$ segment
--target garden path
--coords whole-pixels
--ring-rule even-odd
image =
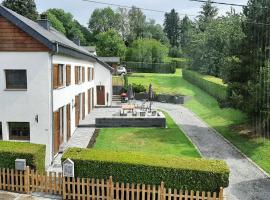
[[[270,181],[269,176],[265,173],[256,165],[242,154],[238,149],[230,143],[221,135],[211,128],[196,115],[188,109],[180,105],[157,103],[153,105],[159,109],[161,109],[169,113],[170,115],[184,132],[192,141],[196,145],[203,157],[208,158],[225,160],[229,167],[231,172],[230,177],[230,185],[226,190],[227,200],[270,200]]]

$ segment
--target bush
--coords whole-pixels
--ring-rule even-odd
[[[169,56],[174,58],[178,58],[183,56],[183,53],[181,48],[179,47],[171,47],[169,50]]]
[[[147,91],[144,85],[140,84],[136,84],[134,83],[132,84],[133,90],[135,93],[139,93],[146,92]]]
[[[187,158],[182,158],[174,156],[167,156],[145,155],[140,153],[128,152],[116,152],[87,149],[71,148],[63,155],[62,160],[69,158],[75,162],[75,176],[78,177],[101,179],[107,179],[111,176],[113,176],[114,181],[128,183],[140,183],[154,185],[159,185],[163,180],[166,187],[186,190],[213,191],[219,191],[219,187],[227,187],[229,182],[229,169],[224,161]]]
[[[126,65],[128,69],[129,69],[133,72],[142,73],[175,73],[176,69],[175,70],[175,66],[170,63],[148,63],[138,62],[134,62],[128,61],[130,62],[125,62]]]
[[[219,101],[222,102],[226,101],[227,97],[227,87],[224,85],[209,81],[209,80],[204,79],[202,75],[196,72],[189,70],[184,70],[183,68],[182,72],[183,78],[193,84],[197,86],[215,98]]]
[[[7,168],[14,169],[15,167],[15,160],[18,158],[22,159],[26,159],[27,164],[30,168],[31,169],[35,169],[41,172],[45,172],[45,154],[46,146],[44,145],[35,144],[20,142],[19,142],[0,141],[0,168]]]

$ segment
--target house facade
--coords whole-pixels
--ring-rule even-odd
[[[45,19],[41,19],[38,23],[32,21],[0,5],[0,139],[10,141],[20,141],[46,145],[46,165],[49,165],[61,147],[66,144],[74,132],[80,121],[96,106],[110,106],[112,98],[112,68],[87,51],[83,48],[68,39],[50,26],[49,22]]]

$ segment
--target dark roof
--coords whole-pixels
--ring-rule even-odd
[[[28,34],[46,46],[52,51],[58,54],[62,54],[77,58],[99,63],[111,71],[114,70],[107,64],[98,59],[97,57],[89,53],[86,49],[82,47],[77,45],[61,33],[52,27],[48,30],[39,25],[38,23],[31,20],[5,7],[0,5],[0,15],[2,16]]]
[[[108,63],[120,63],[120,57],[97,57],[102,61]]]

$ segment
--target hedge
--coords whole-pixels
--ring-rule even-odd
[[[220,101],[226,101],[227,95],[227,87],[224,85],[212,82],[203,78],[203,75],[200,74],[196,72],[189,70],[183,69],[182,72],[183,78],[193,84],[197,86],[215,98]]]
[[[170,63],[152,63],[134,62],[125,62],[122,64],[125,64],[130,71],[131,69],[131,72],[144,73],[175,73],[176,69],[176,67],[174,64]]]
[[[108,179],[110,175],[113,177],[114,181],[128,183],[140,183],[154,185],[159,185],[163,180],[166,187],[185,190],[212,191],[218,192],[220,187],[227,187],[229,182],[229,169],[224,161],[187,158],[182,158],[174,156],[164,156],[148,155],[132,152],[116,152],[88,149],[71,148],[63,155],[62,160],[63,161],[68,158],[74,161],[75,165],[75,176],[83,178]]]
[[[46,146],[44,145],[34,144],[23,142],[0,141],[0,168],[7,168],[14,169],[15,167],[15,161],[17,158],[22,159],[26,159],[27,164],[30,168],[31,169],[35,169],[41,172],[45,172],[45,154]]]

